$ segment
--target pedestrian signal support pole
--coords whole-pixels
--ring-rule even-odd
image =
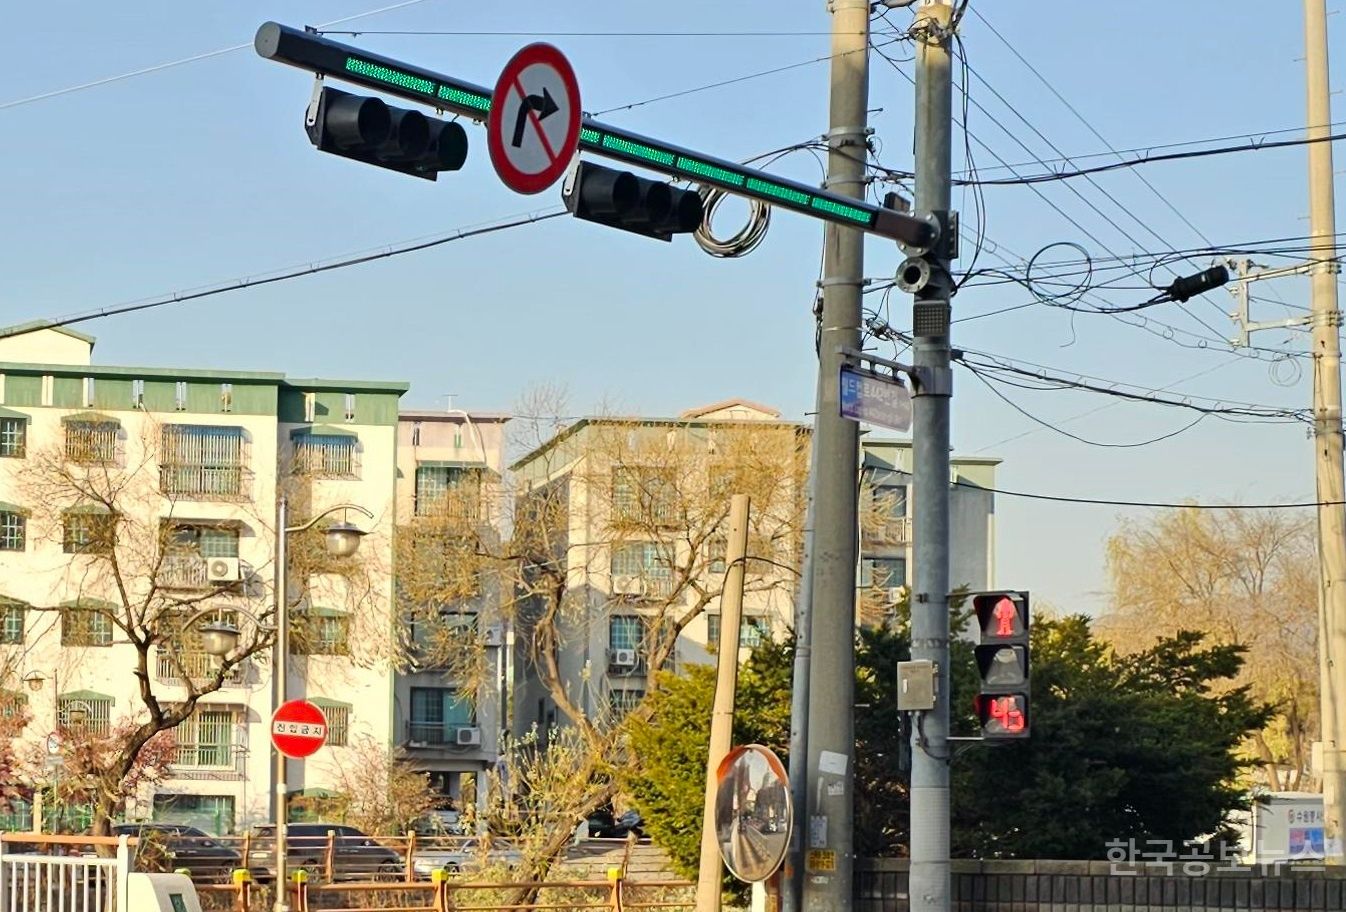
[[[953,292],[950,265],[956,231],[950,227],[952,96],[952,6],[935,0],[919,8],[912,30],[916,45],[915,214],[936,218],[941,224],[940,236],[924,257],[929,268],[929,281],[916,292],[913,306],[914,364],[928,379],[915,390],[913,408],[913,532],[912,659],[932,661],[937,672],[934,710],[917,714],[912,733],[910,809],[910,909],[914,912],[946,912],[950,909],[949,666],[950,421],[951,397],[950,304]]]
[[[840,414],[840,374],[845,350],[860,348],[864,233],[835,223],[826,226],[819,343],[818,410],[815,420],[814,510],[816,523],[812,554],[812,650],[807,749],[808,807],[798,811],[805,859],[802,904],[803,912],[840,912],[851,907],[853,874],[854,692],[854,659],[859,449],[858,424]],[[827,190],[863,200],[866,190],[869,0],[831,0],[833,23]]]
[[[716,685],[713,702],[705,790],[703,827],[695,912],[719,912],[721,905],[721,890],[723,866],[717,836],[715,815],[718,768],[732,747],[735,703],[750,501],[748,495],[736,494],[731,499],[726,547],[726,573],[720,600],[720,635],[718,647]]]

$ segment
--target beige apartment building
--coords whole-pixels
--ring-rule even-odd
[[[556,515],[552,554],[567,568],[565,624],[558,664],[568,701],[591,719],[614,719],[644,696],[652,670],[649,651],[671,622],[679,629],[664,668],[710,662],[721,641],[719,594],[724,576],[724,524],[730,492],[738,490],[754,495],[742,623],[738,639],[741,658],[766,637],[783,638],[792,625],[801,553],[810,425],[785,420],[770,407],[738,399],[689,410],[674,418],[589,418],[574,423],[512,464],[520,514],[541,514],[545,502]],[[913,491],[910,441],[864,436],[861,445],[862,526],[857,598],[861,622],[885,617],[910,584]],[[976,589],[994,586],[994,481],[998,458],[954,457],[951,494],[954,585]],[[567,721],[535,667],[520,659],[514,676],[513,729],[519,735],[536,726],[542,732]],[[522,605],[517,637],[526,638],[529,606]],[[723,474],[735,462],[749,467],[735,476]]]
[[[352,565],[291,564],[291,698],[306,697],[323,707],[329,722],[328,745],[310,759],[290,764],[289,787],[303,797],[341,792],[350,770],[374,751],[386,751],[399,724],[397,655],[388,633],[393,627],[393,569],[401,383],[293,378],[273,373],[96,365],[91,336],[62,329],[39,329],[0,340],[0,699],[27,714],[23,745],[45,751],[50,732],[99,734],[146,715],[135,675],[138,652],[115,619],[132,622],[160,637],[149,653],[148,687],[167,706],[185,699],[187,680],[206,681],[217,667],[192,632],[177,639],[172,625],[199,611],[251,631],[253,618],[273,617],[277,498],[284,492],[296,525],[337,504],[355,504],[374,516],[341,515],[367,532]],[[193,822],[212,832],[232,832],[271,818],[272,770],[269,731],[274,702],[269,648],[241,663],[176,731],[168,777],[129,803],[127,817]],[[53,738],[47,774],[60,775],[61,751]],[[301,554],[303,541],[291,538],[292,553]]]

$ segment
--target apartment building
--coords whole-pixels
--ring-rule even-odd
[[[390,645],[399,399],[408,387],[401,383],[293,378],[273,373],[95,365],[93,337],[64,329],[41,329],[0,339],[0,691],[5,706],[22,707],[28,718],[22,742],[42,746],[51,732],[98,735],[145,714],[134,673],[140,653],[114,617],[156,634],[149,651],[148,686],[166,706],[185,699],[187,680],[207,681],[217,668],[192,631],[178,636],[173,625],[201,612],[249,631],[254,618],[272,616],[277,496],[287,496],[291,524],[299,524],[338,504],[356,504],[375,517],[334,515],[357,523],[367,533],[352,563],[328,566],[300,561],[312,540],[291,535],[291,672],[287,693],[322,705],[329,721],[328,746],[306,761],[290,763],[289,786],[302,797],[340,792],[349,769],[389,743],[397,712],[397,678]],[[272,774],[269,722],[274,708],[268,649],[241,663],[176,731],[168,777],[128,806],[127,817],[187,821],[216,832],[232,832],[271,818]],[[62,750],[53,738],[48,775],[60,775]]]
[[[724,572],[724,518],[733,489],[762,494],[752,503],[759,522],[750,529],[744,609],[738,640],[742,658],[765,637],[782,638],[792,625],[801,543],[810,426],[782,419],[776,410],[741,399],[689,410],[676,418],[594,418],[577,421],[512,464],[522,515],[544,512],[534,501],[545,503],[556,513],[551,551],[566,567],[567,610],[558,665],[568,700],[589,718],[612,718],[639,702],[648,686],[650,645],[661,625],[682,624],[664,667],[710,662],[722,639],[719,598]],[[910,585],[912,484],[910,440],[871,439],[862,436],[862,531],[856,593],[861,623],[883,620]],[[951,481],[953,558],[954,585],[985,588],[994,581],[994,475],[998,458],[954,457]],[[545,730],[566,720],[537,670],[520,657],[514,677],[514,731]],[[730,463],[749,466],[736,485],[715,483]],[[621,518],[632,513],[647,520],[625,527]],[[527,638],[525,610],[517,636]]]
[[[862,501],[861,506],[861,551],[857,586],[890,603],[901,599],[903,589],[911,585],[912,511],[917,494],[914,484],[911,440],[869,437],[861,438]],[[995,585],[995,471],[1001,460],[996,457],[951,456],[950,499],[950,580],[953,588],[988,589]]]
[[[444,554],[452,561],[456,536],[482,536],[487,545],[496,540],[503,521],[500,494],[507,415],[480,412],[404,410],[399,417],[397,460],[397,519],[402,550],[399,578],[405,620],[409,653],[395,684],[395,728],[392,734],[400,755],[428,774],[436,788],[459,805],[474,795],[479,805],[487,798],[480,777],[495,767],[501,753],[509,661],[510,633],[501,609],[501,583],[476,565],[464,570],[438,564]],[[420,561],[427,550],[437,558],[431,567],[408,567],[405,563]]]
[[[777,411],[741,399],[690,410],[675,418],[588,418],[574,423],[511,465],[518,494],[517,516],[545,517],[548,554],[565,570],[565,603],[560,610],[558,668],[566,704],[593,720],[613,720],[641,700],[657,667],[675,669],[689,662],[707,662],[721,639],[719,594],[724,581],[728,506],[733,492],[752,496],[748,562],[740,644],[747,647],[785,629],[792,615],[793,578],[788,568],[801,544],[808,427],[781,419]],[[535,726],[543,734],[566,721],[564,707],[520,646],[514,684],[514,731],[522,734]],[[543,584],[520,613],[516,637],[527,642],[530,620],[547,609],[548,587]]]

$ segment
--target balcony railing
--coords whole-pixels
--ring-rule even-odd
[[[205,559],[195,554],[170,554],[164,556],[158,571],[158,585],[165,588],[186,589],[208,589],[207,564]]]
[[[870,541],[877,544],[884,544],[904,546],[912,543],[912,518],[904,516],[889,518],[875,525],[869,535]]]
[[[178,744],[175,749],[173,766],[191,769],[206,769],[225,770],[234,768],[239,754],[238,748],[232,744]]]
[[[431,722],[410,720],[406,724],[406,736],[410,746],[458,746],[458,734],[460,730],[476,728],[475,723],[461,722]]]
[[[195,685],[201,685],[212,679],[218,667],[219,659],[202,651],[184,651],[177,653],[177,658],[186,674]],[[181,683],[182,675],[175,665],[171,654],[161,648],[156,651],[156,677],[159,681],[171,683]],[[223,686],[230,687],[244,686],[249,664],[245,661],[233,667],[224,678]]]

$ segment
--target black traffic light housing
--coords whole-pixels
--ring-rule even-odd
[[[579,218],[670,242],[673,234],[693,232],[700,226],[703,216],[702,198],[697,191],[676,188],[665,182],[639,177],[632,173],[608,168],[581,161],[577,169],[567,180],[562,191],[566,209]]]
[[[319,150],[434,181],[438,172],[459,170],[466,160],[468,144],[465,128],[457,122],[429,118],[417,111],[392,107],[375,97],[359,96],[324,86],[306,115],[305,124],[309,139]]]
[[[1031,619],[1029,593],[1017,591],[995,591],[974,594],[972,598],[974,614],[978,622],[979,638],[975,651],[981,690],[976,699],[976,709],[983,739],[1015,739],[1028,737],[1030,732],[1030,662],[1029,633]]]

